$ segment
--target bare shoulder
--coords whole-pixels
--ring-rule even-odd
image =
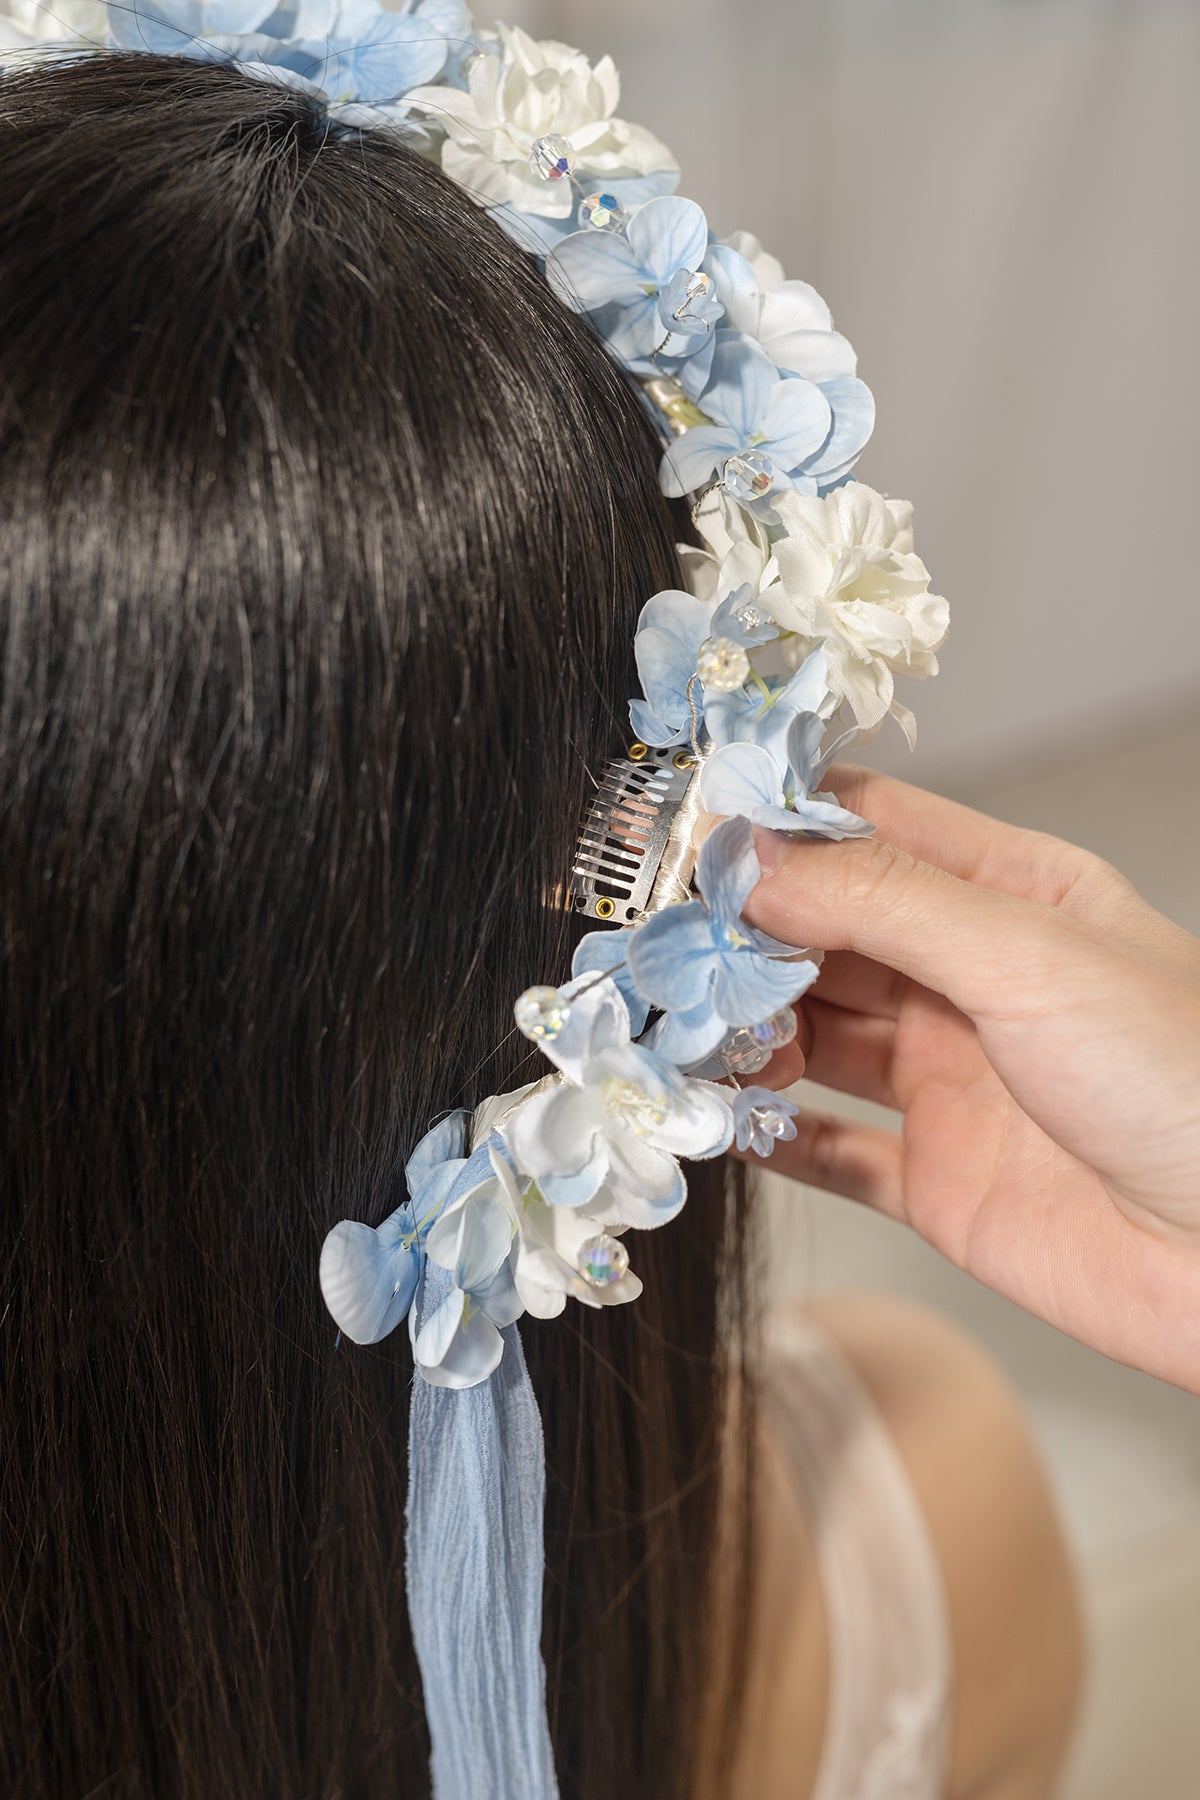
[[[804,1312],[832,1338],[870,1396],[897,1447],[929,1526],[946,1587],[955,1662],[955,1703],[950,1794],[980,1800],[1041,1800],[1052,1793],[1073,1717],[1080,1670],[1080,1631],[1072,1572],[1046,1479],[1019,1402],[1004,1376],[981,1348],[943,1317],[894,1296],[860,1293],[826,1296],[805,1305]]]

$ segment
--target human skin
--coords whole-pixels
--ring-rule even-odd
[[[819,979],[799,1005],[800,1036],[759,1079],[781,1089],[805,1073],[823,1085],[900,1110],[900,1134],[802,1110],[795,1140],[777,1146],[770,1166],[798,1180],[858,1200],[910,1225],[954,1263],[1070,1335],[1121,1361],[1200,1393],[1200,942],[1157,912],[1109,865],[1075,845],[1005,824],[866,769],[839,765],[826,782],[842,804],[876,823],[875,838],[831,844],[756,831],[762,877],[745,910],[750,922],[785,941],[828,951]]]

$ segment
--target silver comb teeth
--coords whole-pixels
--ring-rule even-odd
[[[701,762],[688,748],[652,748],[639,743],[632,745],[626,756],[610,762],[589,808],[579,840],[568,889],[573,910],[610,923],[633,924],[675,900],[687,899],[695,859],[690,843],[692,823],[699,809],[697,773]]]

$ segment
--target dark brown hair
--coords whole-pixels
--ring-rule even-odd
[[[436,169],[384,137],[337,138],[312,101],[217,65],[108,56],[11,75],[0,84],[0,1024],[3,1124],[0,1789],[5,1796],[361,1800],[427,1791],[425,1724],[404,1599],[405,1440],[411,1361],[403,1332],[373,1349],[338,1346],[315,1281],[321,1236],[342,1215],[378,1223],[400,1200],[403,1160],[436,1113],[513,1085],[534,1071],[510,1016],[514,994],[567,968],[574,927],[559,903],[578,819],[595,771],[625,740],[631,625],[649,593],[678,583],[674,523],[656,485],[657,444],[639,402],[581,322],[558,306],[530,261]],[[727,1748],[734,1709],[712,1578],[729,1340],[746,1296],[742,1204],[704,1167],[682,1219],[635,1246],[647,1294],[637,1306],[522,1327],[549,1450],[545,1653],[562,1790],[580,1800],[692,1794],[700,1720],[715,1707]]]

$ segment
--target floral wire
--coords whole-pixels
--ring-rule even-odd
[[[694,691],[701,678],[697,672],[689,678],[686,689],[686,696],[690,717],[690,736],[692,750],[697,762],[703,761],[703,756],[699,741],[699,735],[703,727],[701,716],[695,702]]]

